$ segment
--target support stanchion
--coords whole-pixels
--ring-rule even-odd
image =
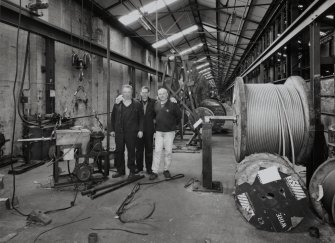
[[[219,181],[213,181],[212,178],[212,124],[209,122],[204,122],[202,128],[202,186],[193,189],[194,191],[209,192],[223,193],[222,183]]]

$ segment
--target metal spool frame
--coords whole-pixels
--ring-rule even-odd
[[[237,162],[241,162],[245,157],[249,155],[246,150],[247,142],[247,123],[248,119],[247,108],[247,102],[248,102],[246,94],[245,85],[241,77],[237,77],[235,81],[234,91],[233,96],[233,108],[236,118],[236,122],[233,127],[234,133],[234,147],[235,157]],[[314,113],[312,104],[312,100],[306,83],[301,77],[297,76],[292,76],[287,79],[284,85],[290,87],[295,88],[299,95],[302,102],[304,114],[306,128],[303,135],[303,144],[301,149],[296,155],[296,160],[298,164],[306,164],[306,160],[309,156],[313,145],[314,137]],[[267,150],[262,152],[268,152]]]

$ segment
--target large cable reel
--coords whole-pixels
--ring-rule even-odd
[[[287,156],[294,162],[301,164],[305,164],[310,154],[314,138],[314,124],[312,121],[314,114],[311,98],[305,81],[300,76],[290,76],[283,85],[275,85],[271,83],[263,84],[244,84],[242,77],[236,77],[233,96],[233,108],[236,118],[234,125],[234,150],[236,159],[239,163],[247,156],[256,153],[261,153],[265,152]]]

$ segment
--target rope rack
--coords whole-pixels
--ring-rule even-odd
[[[306,164],[306,160],[309,156],[314,138],[313,134],[314,128],[312,103],[307,88],[305,81],[299,76],[290,76],[283,85],[275,85],[271,83],[263,84],[244,84],[243,79],[238,77],[235,81],[233,104],[235,114],[234,125],[234,148],[236,160],[240,162],[247,156],[252,154],[265,152],[285,156],[289,158],[293,163]]]

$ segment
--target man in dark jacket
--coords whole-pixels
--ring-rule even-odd
[[[143,171],[143,156],[145,152],[145,166],[148,174],[152,173],[153,148],[153,136],[155,132],[155,127],[154,122],[156,114],[155,111],[155,106],[156,100],[149,97],[150,91],[149,87],[143,86],[141,90],[141,95],[140,102],[142,105],[144,112],[143,133],[143,137],[137,139],[136,152],[136,164],[138,172]]]
[[[115,178],[125,175],[125,157],[124,159],[125,146],[127,147],[128,157],[128,161],[127,165],[130,171],[129,177],[134,177],[136,170],[135,160],[136,140],[138,138],[143,138],[143,109],[141,104],[133,99],[132,98],[132,86],[128,85],[124,85],[122,88],[122,95],[123,99],[120,103],[113,106],[111,121],[112,124],[111,135],[115,137],[116,150],[115,159],[115,165],[117,169],[117,173],[113,174],[112,177]]]
[[[180,122],[181,116],[181,112],[179,106],[168,99],[168,93],[166,89],[162,88],[158,90],[158,100],[155,105],[156,121],[155,149],[152,168],[153,172],[150,176],[150,180],[154,180],[158,177],[158,173],[160,162],[161,154],[164,147],[165,151],[165,158],[164,169],[163,173],[166,179],[171,177],[169,170],[170,165],[172,160],[172,151],[173,143],[175,135],[176,125]]]

